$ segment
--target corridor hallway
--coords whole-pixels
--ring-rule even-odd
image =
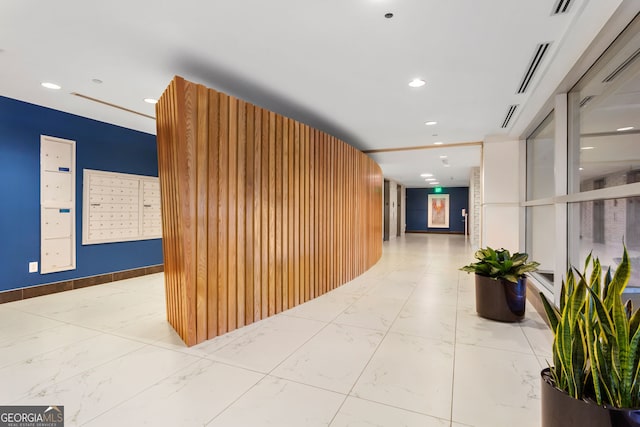
[[[474,277],[457,269],[472,260],[473,253],[462,235],[412,234],[384,244],[382,259],[363,275],[337,289],[293,309],[188,349],[166,322],[162,273],[0,305],[0,402],[4,405],[64,405],[66,426],[251,426],[303,427],[311,426],[538,427],[540,423],[540,372],[550,358],[551,333],[530,304],[524,322],[510,325],[477,318],[474,306]]]

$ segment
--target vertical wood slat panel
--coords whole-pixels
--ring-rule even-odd
[[[294,210],[293,232],[294,246],[293,254],[294,262],[294,306],[300,304],[301,300],[301,294],[303,294],[302,285],[301,269],[302,259],[300,248],[301,244],[304,240],[301,232],[300,223],[300,214],[302,210],[300,199],[301,157],[300,123],[295,122],[294,127],[294,192],[293,208]]]
[[[283,246],[282,242],[283,202],[282,180],[283,164],[282,158],[283,154],[283,117],[274,113],[276,126],[274,143],[275,145],[275,159],[274,164],[275,182],[275,198],[274,202],[275,216],[275,251],[274,256],[275,280],[273,285],[275,290],[275,313],[280,313],[282,310],[283,288],[282,265],[282,254]]]
[[[228,279],[227,275],[228,265],[228,250],[227,246],[228,238],[228,211],[229,207],[228,188],[228,143],[218,143],[218,168],[219,172],[218,177],[218,198],[217,202],[218,210],[218,292],[217,310],[218,318],[218,336],[229,331],[228,326],[227,302],[228,294]],[[229,97],[221,93],[219,97],[218,131],[218,141],[228,141],[229,137],[228,121],[229,113]]]
[[[295,275],[295,264],[297,263],[295,245],[296,236],[294,232],[295,224],[295,187],[294,183],[295,153],[294,147],[295,141],[295,123],[292,119],[288,119],[288,154],[288,174],[287,178],[288,198],[288,251],[287,255],[288,275],[288,293],[289,297],[287,306],[290,308],[295,307],[296,294],[295,289],[296,280]]]
[[[208,119],[208,90],[204,87],[198,86],[196,91],[197,97],[197,105],[195,111],[197,115],[196,128],[196,198],[195,202],[196,208],[196,311],[196,341],[201,342],[207,339],[208,321],[208,226],[208,163],[209,154],[208,149],[209,132]]]
[[[254,266],[256,262],[254,255],[254,188],[255,182],[254,171],[254,127],[255,123],[254,110],[252,105],[248,104],[245,107],[246,120],[245,127],[245,157],[244,161],[245,173],[245,239],[244,243],[245,257],[244,261],[245,275],[244,285],[245,289],[245,313],[244,324],[251,324],[254,320]]]
[[[262,318],[261,292],[262,274],[262,252],[261,248],[263,244],[261,239],[261,235],[263,226],[262,220],[262,174],[261,170],[262,160],[262,116],[260,110],[252,106],[254,113],[254,192],[253,200],[254,218],[253,228],[254,232],[254,277],[253,288],[254,298],[253,321],[256,321]]]
[[[308,126],[303,125],[304,135],[303,139],[304,157],[303,173],[304,177],[303,196],[303,202],[304,216],[303,220],[304,226],[304,243],[303,247],[304,267],[304,279],[305,294],[302,302],[308,301],[311,297],[313,288],[315,281],[315,272],[313,268],[311,245],[313,245],[311,226],[311,218],[314,207],[314,200],[312,196],[313,190],[313,180],[310,180],[310,176],[313,176],[314,164],[311,160],[312,154],[310,136],[310,130]]]
[[[261,318],[265,318],[269,316],[269,263],[269,184],[269,120],[269,112],[266,110],[262,110],[262,129],[261,133],[262,145],[262,159],[261,166],[262,178],[261,201],[261,222],[262,226],[261,231],[261,264],[262,272],[260,285],[261,289]]]
[[[281,280],[282,293],[281,311],[289,309],[289,291],[288,258],[288,225],[289,221],[288,210],[288,200],[289,196],[288,189],[288,168],[289,164],[288,139],[289,135],[288,128],[289,123],[287,118],[283,118],[282,123],[282,137],[281,141],[282,151],[282,167],[281,186],[282,190],[281,217],[281,259],[282,278]]]
[[[187,285],[184,294],[180,296],[185,299],[183,307],[187,310],[183,313],[183,318],[186,319],[186,335],[189,342],[197,342],[196,329],[196,301],[197,297],[196,280],[197,259],[196,254],[197,219],[196,200],[197,172],[196,155],[197,99],[196,87],[184,85],[183,89],[184,97],[184,108],[186,119],[182,123],[183,130],[185,136],[182,148],[182,155],[177,155],[178,179],[182,185],[180,190],[178,207],[183,214],[181,221],[181,233],[183,260],[182,258],[184,280]]]
[[[227,220],[228,228],[228,247],[227,258],[228,262],[227,303],[228,330],[231,331],[237,328],[237,225],[238,220],[237,203],[238,199],[237,194],[238,177],[237,170],[237,151],[238,143],[237,120],[238,106],[237,99],[233,97],[229,97],[229,105],[228,126],[229,132],[228,145],[228,216]]]
[[[218,258],[219,254],[218,247],[218,214],[219,210],[217,204],[219,187],[218,168],[219,163],[217,138],[219,130],[219,97],[217,92],[212,91],[208,91],[209,99],[208,124],[209,130],[208,152],[209,154],[208,178],[209,182],[207,203],[209,207],[208,216],[208,293],[207,297],[208,305],[207,310],[208,314],[207,331],[207,338],[211,339],[218,335]]]
[[[369,158],[336,138],[302,124],[224,94],[185,81],[176,77],[158,103],[158,151],[163,213],[163,246],[168,320],[187,344],[192,345],[290,308],[333,289],[362,273],[380,258],[382,247],[381,189],[382,179],[379,167]]]
[[[268,139],[269,151],[268,175],[269,183],[269,195],[268,210],[269,224],[268,228],[269,234],[268,288],[269,299],[268,302],[268,310],[269,316],[276,314],[276,223],[276,169],[275,165],[276,159],[276,114],[269,111],[269,135]]]
[[[236,274],[236,327],[241,327],[245,325],[245,310],[246,306],[245,295],[245,253],[246,237],[245,232],[246,228],[245,207],[246,165],[246,103],[240,99],[237,103],[237,188],[236,194],[237,204],[236,265],[237,276]]]

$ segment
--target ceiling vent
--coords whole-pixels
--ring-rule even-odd
[[[520,104],[515,104],[517,105],[511,105],[509,108],[501,127],[504,129],[508,127],[510,122],[514,115],[519,105]]]
[[[526,72],[520,84],[519,88],[517,92],[519,94],[525,93],[529,86],[541,63],[549,49],[550,43],[546,42],[538,45],[530,62]]]
[[[71,95],[90,101],[98,103],[103,105],[121,110],[154,120],[156,120],[154,116],[149,115],[115,104],[95,98],[76,92],[72,92]]]
[[[557,1],[554,6],[552,13],[552,15],[557,15],[567,13],[570,5],[571,5],[572,1],[573,0],[557,0]]]
[[[581,109],[583,107],[594,98],[594,96],[586,96],[586,97],[582,99],[579,105]]]
[[[621,73],[633,63],[640,55],[640,49],[638,49],[603,80],[603,83],[608,83],[612,81]]]

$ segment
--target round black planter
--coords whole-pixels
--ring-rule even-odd
[[[476,274],[475,277],[476,301],[476,312],[482,317],[494,320],[506,322],[514,322],[522,320],[525,314],[526,300],[526,277],[521,278],[516,284],[503,279],[498,280]]]
[[[640,427],[640,410],[627,410],[603,407],[592,402],[576,399],[570,396],[565,392],[554,387],[551,382],[550,369],[546,368],[541,373],[541,385],[542,427]]]

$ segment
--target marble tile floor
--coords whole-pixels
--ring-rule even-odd
[[[188,349],[166,322],[162,273],[0,305],[0,405],[65,405],[65,426],[242,426],[305,426],[538,427],[540,407],[539,372],[550,358],[551,334],[531,305],[525,321],[512,325],[483,320],[475,315],[473,277],[457,269],[472,260],[472,251],[462,236],[412,234],[385,244],[382,259],[362,276],[325,295],[283,313]]]

